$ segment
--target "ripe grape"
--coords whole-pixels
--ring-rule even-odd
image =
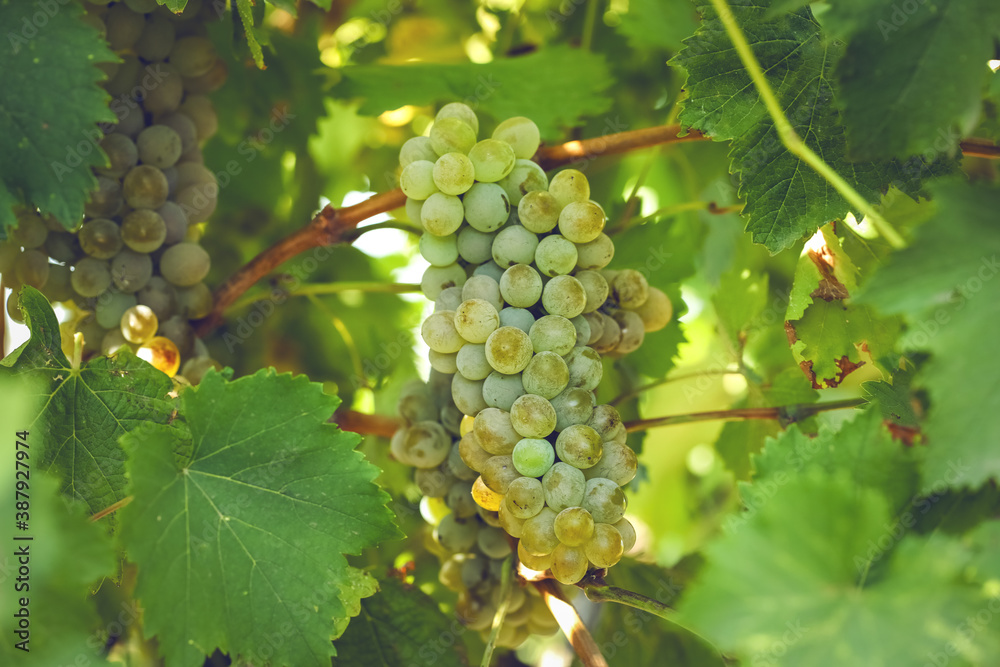
[[[419,136],[408,139],[402,146],[400,150],[399,159],[400,166],[404,168],[411,163],[420,160],[428,161],[434,163],[439,157],[432,147],[428,137]]]
[[[561,431],[556,441],[556,452],[561,460],[577,468],[584,469],[593,467],[600,459],[603,453],[603,448],[601,438],[593,428],[581,423],[576,423],[568,426]]]
[[[552,277],[571,273],[577,265],[578,259],[578,253],[577,246],[566,238],[558,234],[553,234],[544,238],[538,245],[534,256],[534,260],[540,272],[547,276]]]
[[[484,381],[482,389],[484,402],[489,406],[499,408],[503,410],[510,411],[516,399],[525,394],[520,373],[509,375],[496,372],[492,372]]]
[[[486,275],[474,275],[468,279],[462,289],[462,300],[479,299],[486,301],[499,312],[503,307],[503,302],[498,282],[491,277]]]
[[[624,552],[624,543],[621,533],[612,525],[604,523],[597,523],[594,528],[594,534],[586,544],[584,548],[586,558],[597,568],[609,568],[616,564],[621,558]]]
[[[568,373],[568,379],[567,386],[573,388],[579,388],[590,391],[596,390],[603,376],[603,366],[600,355],[590,347],[580,346],[573,349],[565,357]]]
[[[443,353],[457,353],[466,343],[455,327],[455,312],[446,310],[435,312],[423,321],[421,328],[421,337],[430,349]]]
[[[494,370],[507,375],[519,373],[526,367],[532,356],[532,344],[528,335],[517,327],[498,327],[486,340],[486,356]]]
[[[534,394],[550,399],[562,392],[567,387],[569,380],[569,371],[566,361],[556,353],[549,351],[543,351],[534,355],[522,373],[522,383],[527,393]]]
[[[543,169],[532,161],[524,159],[518,159],[510,173],[498,182],[507,194],[512,206],[518,207],[520,202],[527,193],[535,191],[545,191],[548,185],[548,180]]]
[[[436,120],[429,133],[430,144],[438,155],[443,155],[454,152],[467,154],[476,143],[476,131],[466,122],[458,117],[446,116]]]
[[[499,326],[499,315],[495,307],[483,299],[470,299],[463,302],[455,312],[455,327],[459,334],[467,341],[471,343],[487,343]],[[495,347],[504,343],[497,342],[487,345],[486,355],[494,369],[503,372],[507,372],[496,366],[491,356],[506,348]],[[499,341],[506,341],[510,338],[506,334],[495,339]]]
[[[459,231],[457,239],[457,246],[459,254],[464,260],[472,264],[481,264],[492,258],[492,244],[496,233],[485,233],[466,225]],[[459,201],[460,216],[464,216],[464,209]]]
[[[579,582],[586,574],[589,564],[583,548],[561,544],[552,552],[553,560],[550,569],[554,578],[563,584],[570,585]]]
[[[161,170],[151,165],[139,165],[129,170],[122,183],[122,191],[126,203],[133,208],[145,208],[156,209],[163,205],[167,198],[169,189],[168,183],[166,178]]]
[[[88,255],[97,259],[109,259],[115,256],[122,249],[123,245],[119,226],[112,220],[105,218],[93,218],[83,224],[78,233],[78,237],[81,248]]]
[[[514,517],[525,520],[537,515],[543,509],[545,502],[544,493],[541,482],[534,477],[523,476],[515,479],[509,484],[505,496],[505,505]]]
[[[432,175],[435,186],[442,192],[449,195],[459,195],[468,191],[476,181],[475,168],[470,156],[457,152],[444,154],[435,160]]]
[[[465,211],[461,200],[456,196],[445,194],[441,192],[433,192],[426,199],[421,207],[419,220],[424,229],[429,233],[436,236],[447,236],[455,233],[461,225]]]
[[[568,388],[550,401],[557,415],[557,421],[556,430],[563,430],[574,424],[585,424],[591,417],[595,403],[593,392],[577,388]]]
[[[522,528],[521,544],[526,552],[539,556],[551,554],[560,543],[554,529],[554,522],[557,514],[551,507],[545,507],[536,515],[525,521]]]
[[[547,440],[538,438],[523,438],[516,444],[512,453],[512,457],[516,470],[527,477],[541,477],[550,469],[555,460],[555,452],[551,444]]]
[[[139,160],[143,163],[161,169],[173,166],[181,156],[182,150],[182,143],[180,135],[171,128],[165,125],[151,125],[140,132],[135,143],[138,153]]]
[[[499,313],[501,326],[513,326],[520,329],[526,333],[530,332],[530,327],[534,324],[535,319],[531,312],[523,308],[509,307],[501,309]]]
[[[106,329],[118,328],[124,313],[137,304],[137,300],[134,294],[125,294],[113,289],[109,289],[100,295],[94,307],[94,315],[99,325]],[[156,333],[155,327],[150,336]]]
[[[536,123],[525,117],[519,116],[504,120],[497,126],[493,133],[493,138],[504,141],[511,145],[517,158],[530,159],[534,154],[540,142],[540,133]]]
[[[457,239],[455,235],[437,236],[426,232],[420,236],[419,249],[421,256],[434,266],[446,266],[455,263],[458,259]]]
[[[550,180],[549,191],[562,208],[574,202],[582,202],[590,199],[590,189],[589,182],[584,174],[578,170],[570,168],[559,172]]]
[[[558,222],[561,207],[553,194],[544,190],[536,190],[525,194],[517,205],[518,214],[522,224],[526,229],[535,233],[546,233],[555,228]]]
[[[670,322],[673,311],[671,301],[663,291],[654,287],[649,287],[647,300],[633,310],[643,320],[644,330],[648,333],[661,330]]]
[[[71,284],[75,292],[82,297],[97,297],[111,285],[112,277],[108,263],[91,257],[85,257],[77,262],[74,266],[71,278]]]
[[[439,110],[435,117],[435,123],[447,118],[456,118],[467,124],[473,131],[474,135],[478,133],[479,129],[479,120],[474,110],[467,105],[459,102],[453,102],[445,105]]]
[[[627,500],[619,485],[611,479],[598,477],[587,480],[585,494],[582,506],[591,513],[595,521],[606,524],[614,524],[622,519],[627,506]]]
[[[493,232],[500,228],[507,220],[511,209],[508,197],[502,188],[494,183],[476,183],[465,194],[463,200],[465,219],[472,227],[482,232]]]
[[[586,306],[587,297],[584,287],[576,278],[566,275],[558,275],[550,280],[543,288],[542,299],[543,306],[550,314],[560,316],[569,319],[580,315]]]
[[[107,156],[110,164],[106,167],[98,167],[94,169],[97,173],[111,177],[118,178],[123,176],[138,163],[138,150],[135,143],[125,134],[113,133],[104,137],[101,142],[101,147]]]
[[[493,241],[492,250],[492,256],[497,265],[505,269],[517,264],[529,265],[535,256],[539,242],[536,235],[521,226],[509,226],[499,231]]]
[[[603,453],[600,461],[592,467],[585,471],[585,475],[588,479],[603,478],[608,479],[620,486],[627,484],[635,477],[638,465],[636,456],[633,450],[623,443],[605,441],[603,445]]]
[[[542,278],[530,264],[514,264],[504,272],[499,282],[500,294],[508,304],[517,308],[529,308],[535,305],[542,296],[543,286]]]
[[[170,247],[165,251],[160,259],[159,265],[161,274],[166,280],[174,285],[182,287],[188,287],[203,281],[207,275],[210,268],[210,256],[199,244],[191,242],[182,242]]]
[[[150,364],[171,378],[176,374],[180,366],[180,359],[181,355],[176,344],[168,338],[161,336],[155,336],[144,343],[137,349],[136,356]]]
[[[537,320],[530,328],[529,333],[530,340],[535,352],[552,351],[561,356],[568,354],[574,348],[576,341],[576,330],[570,319],[557,315],[545,315]]]
[[[506,494],[511,483],[520,477],[513,464],[511,457],[506,455],[502,456],[498,455],[492,457],[485,463],[481,472],[481,477],[486,485],[492,490],[500,494]]]
[[[183,77],[196,77],[207,73],[215,63],[217,56],[212,42],[205,37],[190,36],[177,39],[169,55],[170,62]]]
[[[476,442],[486,451],[493,455],[507,455],[511,454],[520,437],[514,429],[511,422],[510,414],[502,410],[490,407],[483,410],[475,417],[473,431],[476,437]]]
[[[120,231],[121,239],[128,247],[137,252],[144,253],[150,253],[158,249],[164,242],[167,233],[165,221],[157,212],[149,209],[138,209],[128,214],[123,220]]]
[[[614,245],[610,238],[605,234],[601,233],[592,241],[577,246],[578,255],[577,268],[584,270],[595,270],[602,269],[609,264],[614,255]]]
[[[430,266],[424,273],[421,280],[421,290],[428,299],[435,300],[441,295],[444,290],[454,287],[460,287],[465,284],[467,277],[466,273],[460,265],[456,263],[442,267]]]
[[[39,250],[29,249],[22,252],[14,262],[14,274],[19,283],[41,289],[45,286],[49,276],[49,264],[47,255]]]
[[[590,540],[594,533],[595,521],[590,512],[582,507],[570,507],[558,513],[554,521],[554,531],[562,544],[570,546],[581,546]]]
[[[496,182],[508,175],[514,168],[516,157],[510,144],[496,139],[485,139],[475,144],[468,152],[468,156],[474,167],[476,180],[482,182]]]
[[[638,271],[631,269],[625,269],[617,273],[611,281],[609,281],[613,297],[622,308],[635,308],[640,306],[647,300],[649,287],[647,279]]]
[[[540,396],[533,394],[523,394],[513,401],[510,410],[511,423],[515,431],[523,438],[544,438],[555,430],[558,418],[554,407],[549,401]]]
[[[470,380],[484,380],[493,370],[486,357],[485,350],[485,345],[468,343],[463,346],[456,355],[449,355],[453,357],[452,365],[453,370],[446,370],[442,368],[437,368],[442,372],[459,372],[466,378]]]
[[[407,197],[418,200],[425,200],[432,194],[438,191],[433,178],[434,163],[428,160],[417,160],[404,167],[400,175],[400,187]]]
[[[156,333],[159,327],[158,318],[148,306],[136,305],[127,309],[120,317],[120,328],[123,336],[128,342],[141,344],[151,339]]]

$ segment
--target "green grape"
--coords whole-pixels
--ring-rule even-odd
[[[16,261],[21,251],[19,244],[10,239],[6,241],[0,241],[0,274],[8,274],[12,272]]]
[[[661,330],[670,322],[673,312],[672,304],[668,296],[658,288],[649,287],[646,301],[632,310],[642,319],[645,332],[649,333]]]
[[[627,553],[631,551],[635,545],[637,536],[634,528],[630,521],[624,518],[614,525],[622,537],[624,545],[624,553]]]
[[[625,428],[623,424],[619,412],[612,406],[607,404],[603,404],[595,407],[591,417],[586,424],[592,427],[600,436],[603,442],[615,440],[625,435]]]
[[[123,4],[116,4],[110,8],[104,16],[104,22],[107,30],[106,37],[111,49],[115,51],[119,51],[130,48],[134,45],[139,38],[145,25],[143,16],[134,12]]]
[[[452,486],[456,479],[436,468],[420,468],[415,471],[413,478],[422,495],[437,498],[445,497]],[[471,483],[469,487],[471,491]],[[461,516],[457,513],[454,514]]]
[[[204,142],[211,138],[218,130],[218,118],[210,99],[203,95],[188,95],[180,106],[178,110],[192,120],[197,130],[197,137],[199,142]]]
[[[596,477],[588,479],[582,506],[592,514],[596,522],[606,524],[614,524],[622,519],[627,506],[626,497],[617,483],[607,478]]]
[[[181,242],[185,239],[188,228],[188,219],[182,208],[176,203],[172,201],[168,201],[156,211],[163,220],[166,230],[166,234],[163,243],[167,245],[174,245]]]
[[[534,316],[527,310],[523,308],[507,307],[499,311],[500,322],[500,326],[513,326],[527,333],[530,331],[530,327],[534,324],[535,320]]]
[[[183,162],[176,166],[178,177],[176,187],[181,188],[185,188],[192,185],[211,185],[217,183],[214,174],[202,164],[194,162]]]
[[[463,435],[458,444],[459,451],[462,461],[471,469],[480,473],[487,460],[493,455],[481,447],[473,430]]]
[[[622,337],[614,351],[617,354],[627,354],[636,350],[640,347],[644,339],[645,333],[644,324],[641,317],[633,311],[627,310],[618,310],[613,312],[611,316],[618,325],[621,331]]]
[[[74,296],[71,282],[71,267],[68,265],[48,264],[49,275],[42,290],[41,291],[52,303],[71,300]]]
[[[471,490],[472,482],[478,475],[478,471],[471,468],[463,461],[459,445],[459,441],[453,441],[446,463],[448,470],[458,479],[469,483],[466,489],[466,493],[471,504]],[[459,422],[464,416],[457,408],[451,406],[452,410],[458,417]],[[446,430],[451,431],[446,424]],[[457,430],[451,434],[457,435]]]
[[[466,272],[459,264],[455,263],[444,267],[431,266],[426,269],[421,280],[421,289],[424,295],[430,300],[436,300],[444,290],[453,287],[461,287],[467,280]]]
[[[556,462],[542,478],[543,487],[545,494],[547,506],[556,512],[560,512],[567,508],[580,506],[583,500],[586,486],[586,480],[582,471],[564,462]]]
[[[511,454],[520,437],[514,430],[509,413],[496,408],[489,407],[484,409],[476,415],[473,426],[473,431],[476,436],[477,443],[486,451],[493,455],[499,456]]]
[[[587,301],[583,312],[586,313],[594,312],[604,304],[607,299],[609,292],[609,286],[605,278],[597,271],[586,270],[579,271],[573,276],[583,285],[586,295]]]
[[[211,41],[206,38],[197,36],[190,36],[177,39],[169,55],[170,62],[183,77],[198,77],[208,72],[215,63],[217,56],[214,46]]]
[[[100,347],[101,353],[109,357],[115,355],[123,348],[130,347],[128,343],[124,338],[119,328],[115,328],[106,332],[101,341]]]
[[[509,174],[514,168],[516,159],[513,149],[508,143],[495,139],[485,139],[475,144],[468,152],[468,156],[472,163],[475,170],[475,179],[480,182],[497,182]]]
[[[503,303],[498,282],[489,276],[483,275],[473,275],[466,282],[462,289],[462,300],[479,299],[486,301],[498,311],[503,308]]]
[[[115,97],[130,96],[134,88],[145,73],[143,66],[136,57],[130,54],[123,54],[122,61],[114,72],[114,74],[103,84],[108,93]],[[115,129],[116,132],[121,132],[134,136],[145,124],[141,110],[135,113],[135,107],[131,108],[127,105],[122,105],[115,114],[119,117],[119,122]],[[128,132],[123,132],[125,124],[128,126]],[[138,117],[138,122],[134,119]]]
[[[599,205],[590,201],[579,201],[567,204],[560,213],[558,223],[560,233],[572,242],[581,244],[590,242],[597,238],[603,231],[605,224],[605,214]]]
[[[580,315],[586,306],[586,293],[584,287],[575,277],[567,275],[559,275],[551,279],[544,287],[542,295],[542,304],[548,313],[570,319]]]
[[[529,265],[535,256],[535,251],[539,244],[538,237],[521,226],[511,226],[500,230],[493,241],[492,250],[493,259],[501,268],[506,269],[516,264]]]
[[[561,431],[575,424],[585,424],[591,417],[595,403],[594,394],[590,391],[577,388],[567,389],[551,401],[557,416],[556,430]]]
[[[500,327],[488,335],[486,342],[486,350],[487,358],[494,370],[507,375],[519,373],[526,367],[532,356],[532,343],[527,334],[515,327]]]
[[[517,518],[525,520],[535,516],[541,511],[545,504],[544,492],[540,481],[533,477],[524,476],[517,478],[509,484],[505,497],[505,507]]]
[[[582,546],[591,539],[594,533],[595,521],[590,512],[582,507],[570,507],[558,513],[554,521],[554,530],[561,543],[565,545],[577,547]]]
[[[19,283],[41,289],[45,286],[49,276],[49,267],[48,256],[39,250],[29,249],[22,252],[14,262],[14,274]]]
[[[97,297],[111,285],[112,279],[108,263],[91,257],[86,257],[75,263],[71,278],[71,284],[75,292],[82,297]]]
[[[534,268],[530,266],[530,259],[528,263],[515,264],[504,271],[499,282],[500,293],[506,303],[517,308],[529,308],[535,305],[541,297],[543,288],[542,278]]]
[[[428,160],[417,160],[405,166],[400,175],[400,186],[403,192],[407,197],[419,200],[426,200],[431,195],[439,191],[433,180],[434,163]]]
[[[512,514],[508,506],[506,496],[505,501],[501,503],[498,512],[498,517],[501,528],[510,536],[516,538],[520,538],[522,533],[523,525],[525,520],[518,518]]]
[[[428,351],[428,359],[432,368],[442,373],[452,374],[458,371],[457,353],[441,353],[432,349]]]
[[[134,47],[138,56],[149,62],[153,62],[166,59],[175,41],[175,28],[172,22],[157,15],[147,16],[145,25]]]
[[[614,245],[611,239],[606,234],[601,233],[592,241],[577,246],[578,255],[577,268],[584,270],[595,270],[602,269],[608,265],[614,256]]]
[[[455,311],[464,300],[463,295],[464,287],[451,286],[442,290],[435,301],[435,306],[434,311],[448,310]]]
[[[89,198],[84,207],[85,214],[89,217],[108,217],[116,215],[123,207],[123,194],[122,185],[118,180],[102,176],[97,176],[97,188],[89,193]],[[166,197],[165,177],[164,184],[163,196]],[[134,172],[135,168],[129,172]]]
[[[429,133],[429,139],[434,150],[439,156],[454,152],[467,154],[476,142],[476,133],[468,123],[456,117],[442,117],[433,124]]]
[[[136,295],[122,293],[114,289],[109,289],[100,295],[94,308],[94,315],[99,325],[106,329],[119,328],[123,315],[131,308],[137,305]],[[149,337],[156,333],[155,327]]]
[[[213,308],[214,302],[211,290],[203,281],[190,287],[176,289],[176,301],[181,314],[193,320],[200,319],[207,316]]]
[[[431,350],[446,354],[457,353],[465,343],[455,326],[455,312],[447,310],[433,313],[422,322],[421,329],[421,337]]]
[[[518,541],[518,558],[519,562],[529,569],[539,572],[543,572],[551,567],[553,558],[551,553],[539,556],[529,553],[523,545],[523,540]],[[521,531],[523,536],[523,525]]]
[[[444,462],[450,450],[451,438],[442,426],[435,421],[424,421],[415,423],[406,429],[402,446],[402,451],[405,458],[404,462],[418,468],[433,468]]]
[[[156,77],[157,84],[145,91],[145,97],[143,101],[143,106],[146,111],[155,116],[177,110],[183,97],[183,80],[175,67],[168,63],[156,63],[145,68],[144,77],[147,73],[150,77]]]
[[[558,222],[561,206],[552,194],[544,190],[537,190],[526,193],[517,205],[518,214],[522,224],[528,230],[539,234],[546,233],[554,229]]]
[[[423,208],[424,201],[407,198],[404,207],[406,212],[406,216],[412,223],[421,224],[422,206]]]
[[[517,116],[502,121],[493,132],[493,138],[504,141],[511,145],[517,158],[530,159],[535,153],[540,143],[540,133],[536,124],[528,118],[521,116]]]
[[[166,320],[174,314],[177,306],[175,288],[164,280],[161,276],[152,276],[144,287],[137,292],[137,303],[150,307],[160,320]]]
[[[601,438],[595,430],[583,423],[576,423],[568,426],[560,432],[556,442],[556,452],[561,460],[579,469],[587,469],[595,465],[602,458],[603,448]]]
[[[454,368],[466,378],[470,380],[484,380],[493,371],[486,358],[485,345],[466,343],[454,357]],[[438,369],[444,372],[456,372],[455,370],[449,371]]]
[[[498,455],[490,458],[485,464],[481,473],[481,477],[488,488],[501,495],[506,494],[511,483],[521,477],[513,466],[512,457]]]
[[[12,290],[8,296],[6,302],[6,306],[7,314],[12,321],[21,324],[25,322],[24,315],[19,304],[18,290]]]
[[[459,232],[457,241],[458,251],[461,258],[472,264],[482,264],[492,258],[492,244],[496,233],[485,233],[469,226],[463,226]],[[464,217],[464,207],[460,214]]]
[[[454,152],[445,154],[435,160],[432,175],[435,186],[442,192],[449,195],[459,195],[468,191],[475,182],[475,169],[470,157],[462,153]]]
[[[434,531],[434,539],[449,552],[465,552],[472,548],[476,541],[476,537],[479,529],[478,524],[474,519],[465,520],[456,518],[452,513],[443,518]]]
[[[139,159],[142,163],[153,166],[161,170],[173,166],[178,160],[182,152],[182,143],[180,135],[171,128],[164,125],[152,125],[141,131],[137,137],[136,144]]]
[[[516,444],[512,453],[513,462],[518,472],[527,477],[542,477],[551,467],[555,461],[555,452],[551,444],[547,440],[538,438],[523,438]]]
[[[167,249],[160,258],[159,266],[161,274],[167,281],[176,286],[183,287],[188,287],[203,281],[207,275],[210,268],[210,256],[199,244],[191,242],[182,242]]]
[[[488,276],[499,283],[503,275],[504,270],[491,260],[482,264],[475,268],[472,275],[479,276]]]
[[[480,299],[470,299],[463,302],[455,312],[455,327],[459,334],[467,341],[471,343],[485,343],[499,327],[499,316],[496,308],[487,301]],[[487,358],[490,358],[490,347],[487,345]],[[489,361],[493,366],[493,359]],[[507,339],[506,335],[500,338]],[[493,367],[497,370],[501,369]]]
[[[457,262],[458,258],[457,240],[455,235],[437,236],[426,232],[420,236],[419,245],[419,250],[422,257],[434,266],[446,266]]]
[[[476,183],[465,194],[463,200],[465,219],[474,228],[483,233],[492,232],[500,228],[508,219],[511,208],[508,197],[501,187],[494,183]]]
[[[511,548],[503,531],[496,528],[491,527],[484,529],[480,529],[477,538],[477,545],[482,553],[492,559],[502,559],[511,553]]]
[[[457,196],[449,195],[439,192],[434,192],[427,197],[420,211],[420,221],[423,227],[427,232],[436,236],[447,236],[455,233],[461,226],[465,210],[461,200]]]
[[[613,297],[621,308],[636,308],[642,305],[648,299],[649,287],[647,279],[638,271],[631,269],[625,269],[617,273],[611,281],[609,281]]]
[[[538,245],[534,257],[534,261],[540,272],[547,276],[552,277],[571,273],[576,266],[578,259],[578,253],[576,245],[559,234],[553,234],[544,238]]]
[[[199,151],[197,129],[190,117],[181,112],[174,112],[163,116],[157,119],[157,124],[172,129],[177,135],[181,142],[181,156],[187,155],[195,151]]]
[[[137,252],[148,254],[158,249],[163,243],[166,237],[166,224],[160,215],[151,209],[138,209],[128,214],[123,220],[120,230],[121,239],[128,247]]]
[[[88,255],[97,259],[109,259],[117,255],[124,245],[119,227],[114,221],[104,218],[94,218],[84,223],[78,232],[78,237],[81,248]]]
[[[108,157],[109,163],[108,167],[95,167],[95,173],[115,178],[119,178],[123,176],[138,163],[138,150],[135,143],[125,134],[113,133],[104,137],[101,143],[101,147]]]
[[[580,347],[585,346],[589,340],[591,335],[590,326],[589,322],[584,315],[580,315],[570,319],[576,331],[576,341],[575,346]]]
[[[150,165],[139,165],[129,170],[125,176],[122,185],[122,190],[126,203],[133,208],[146,208],[155,209],[160,207],[167,199],[169,188],[167,178],[160,169]]]
[[[401,167],[405,167],[411,163],[419,160],[428,161],[434,163],[438,158],[431,145],[429,138],[421,136],[409,138],[402,146],[399,155],[399,162]]]
[[[569,381],[569,371],[566,361],[556,353],[549,351],[542,351],[534,355],[522,373],[522,382],[527,393],[538,395],[550,400],[566,388]]]
[[[576,342],[576,330],[570,319],[557,315],[545,315],[537,320],[530,328],[529,335],[533,349],[536,353],[544,351],[551,351],[561,356],[568,354],[574,347]]]
[[[510,173],[498,182],[507,194],[512,206],[519,207],[519,204],[527,193],[535,191],[545,191],[548,185],[548,179],[543,169],[535,162],[525,159],[518,159]]]
[[[137,305],[129,308],[121,315],[119,323],[123,337],[129,342],[139,344],[145,343],[154,337],[159,328],[158,318],[148,306]]]
[[[614,526],[604,523],[597,523],[594,528],[594,534],[584,547],[586,558],[597,568],[610,568],[619,562],[624,552],[624,543],[622,536]]]
[[[554,408],[549,401],[535,394],[524,394],[516,399],[511,406],[510,413],[511,423],[515,431],[523,438],[544,438],[554,431],[557,421],[557,416]]]
[[[637,458],[633,450],[625,444],[611,441],[606,441],[603,446],[603,455],[598,463],[585,471],[585,475],[588,479],[605,478],[620,486],[627,484],[635,477],[638,465]]]
[[[548,191],[553,195],[560,206],[564,207],[574,202],[582,202],[590,199],[590,189],[589,182],[583,173],[575,169],[566,169],[556,174],[551,180]]]
[[[427,384],[419,380],[411,380],[402,387],[397,404],[397,411],[402,418],[409,423],[420,421],[433,421],[437,413],[435,401],[430,389]]]
[[[602,313],[597,313],[601,316],[602,328],[601,338],[591,345],[595,350],[601,353],[607,353],[616,349],[622,338],[621,328],[613,318],[607,316]]]
[[[445,104],[435,116],[435,123],[447,118],[456,118],[464,122],[472,129],[474,134],[478,134],[479,128],[479,123],[478,118],[473,109],[464,103],[456,102]]]
[[[162,322],[158,332],[158,336],[166,337],[173,342],[182,355],[186,356],[190,355],[193,350],[194,340],[194,332],[189,322],[183,316],[175,315]]]
[[[184,90],[189,94],[205,94],[214,92],[220,89],[226,82],[228,78],[228,68],[225,62],[222,58],[216,57],[215,61],[210,69],[203,74],[196,77],[184,77]]]
[[[600,355],[591,348],[582,346],[573,348],[564,358],[568,369],[568,381],[567,386],[571,388],[578,388],[590,391],[596,390],[603,376],[603,366]]]
[[[554,531],[554,523],[557,513],[549,507],[545,507],[535,516],[525,521],[522,527],[521,545],[526,553],[537,556],[551,554],[560,543]]]
[[[494,371],[485,380],[483,386],[483,399],[488,406],[499,408],[506,411],[510,411],[516,399],[524,394],[520,373],[511,375],[505,375]]]
[[[484,381],[474,381],[466,379],[460,374],[456,373],[453,377],[451,388],[452,398],[456,406],[466,415],[474,416],[487,407],[483,394],[483,387]]]
[[[190,222],[200,222],[207,221],[216,208],[219,188],[214,181],[206,184],[192,185],[182,188],[178,188],[174,199],[181,208]]]

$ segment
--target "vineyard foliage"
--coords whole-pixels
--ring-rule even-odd
[[[206,283],[218,288],[261,252],[305,226],[324,206],[345,207],[399,187],[399,149],[411,137],[425,135],[441,105],[464,101],[488,131],[513,115],[534,120],[554,169],[570,166],[585,173],[616,247],[610,269],[635,269],[674,303],[671,321],[628,356],[606,357],[596,403],[613,403],[628,424],[640,471],[624,488],[638,544],[606,577],[607,583],[670,606],[667,618],[608,601],[592,605],[578,588],[565,587],[610,666],[986,666],[1000,654],[1000,363],[995,350],[1000,311],[1000,5],[992,0],[276,0],[126,0],[128,6],[218,13],[206,30],[229,76],[211,95],[219,130],[201,149],[219,189],[216,211],[196,232],[212,260]],[[420,293],[419,224],[401,205],[269,270],[202,332],[206,352],[222,365],[193,386],[181,384],[126,349],[110,357],[73,347],[71,309],[24,285],[5,319],[0,385],[3,436],[0,664],[50,667],[63,664],[444,667],[478,664],[490,645],[458,622],[417,485],[389,449],[398,398],[409,380],[429,373],[419,325],[432,306]],[[75,231],[106,158],[100,139],[129,97],[105,92],[102,68],[120,60],[87,18],[98,0],[0,1],[0,241],[17,248],[20,213],[28,208]],[[30,653],[17,646],[19,600],[16,453],[19,439],[30,453]],[[513,657],[494,653],[492,664],[602,664],[559,636],[530,638]],[[623,148],[616,139],[638,130],[674,126],[676,133]],[[14,275],[0,275],[5,305]]]

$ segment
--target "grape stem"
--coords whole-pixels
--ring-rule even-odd
[[[130,495],[97,512],[90,517],[90,522],[95,522],[107,516],[131,503],[134,498]]]
[[[597,644],[575,609],[565,597],[554,580],[550,579],[531,582],[539,592],[578,656],[585,667],[608,667],[608,663],[601,653]]]
[[[234,303],[231,308],[237,310],[257,302],[267,300],[279,295],[283,297],[325,295],[353,291],[373,293],[402,293],[419,292],[421,288],[419,284],[405,283],[395,283],[372,281],[342,281],[329,283],[312,283],[304,285],[296,289],[284,291],[279,287],[267,292],[246,295]]]
[[[501,601],[494,617],[490,635],[485,648],[480,667],[489,667],[499,634],[502,625],[506,616],[511,594],[513,578],[513,559],[511,555],[503,561],[500,588],[500,595]]]
[[[364,435],[375,435],[390,439],[400,425],[400,419],[384,415],[376,415],[363,413],[352,410],[342,410],[334,414],[330,421],[335,423],[344,431],[348,431]]]
[[[858,407],[868,403],[863,397],[822,403],[807,403],[761,408],[742,408],[673,415],[624,422],[627,432],[635,432],[657,427],[675,425],[701,421],[722,420],[737,421],[757,419],[768,420],[777,420],[784,425],[800,421],[813,415],[826,411]]]

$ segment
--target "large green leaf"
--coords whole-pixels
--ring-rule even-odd
[[[230,383],[213,371],[195,388],[181,394],[182,412],[191,430],[185,440],[161,427],[122,439],[130,454],[128,470],[134,501],[121,512],[122,541],[139,570],[136,594],[146,609],[145,631],[158,637],[162,653],[171,665],[198,665],[216,648],[254,664],[309,666],[327,665],[335,652],[330,641],[370,589],[356,584],[356,573],[343,557],[399,535],[385,504],[389,497],[372,482],[379,471],[354,450],[361,438],[325,423],[339,403],[305,378],[265,371]]]
[[[603,113],[610,107],[610,100],[602,93],[613,82],[603,56],[562,46],[554,46],[526,56],[501,59],[485,64],[462,63],[458,64],[419,63],[399,65],[370,65],[346,67],[341,70],[344,80],[332,91],[335,96],[349,98],[364,97],[360,112],[374,115],[409,104],[423,105],[456,101],[462,101],[499,119],[520,115],[529,117],[538,125],[543,137],[552,138],[559,137],[564,127],[575,126],[583,117]]]
[[[842,218],[851,208],[828,182],[784,148],[757,91],[711,5],[701,1],[697,4],[704,17],[701,29],[685,42],[685,48],[671,62],[688,70],[687,97],[680,118],[682,123],[700,130],[717,141],[732,141],[732,168],[740,177],[739,193],[747,202],[743,211],[751,237],[774,253],[786,248],[829,221]],[[841,56],[841,47],[825,39],[808,7],[773,19],[767,18],[769,1],[739,0],[729,3],[788,120],[801,138],[865,198],[874,203],[891,183],[910,193],[917,191],[919,178],[950,168],[950,164],[926,164],[919,157],[904,167],[894,162],[849,162],[846,157],[846,144],[833,82],[833,68]]]
[[[82,218],[84,203],[97,182],[90,168],[104,163],[105,156],[98,146],[103,134],[97,126],[98,122],[115,122],[115,116],[108,107],[109,95],[96,85],[103,76],[95,65],[115,58],[95,29],[80,21],[82,10],[77,2],[28,3],[5,0],[0,3],[0,23],[6,33],[0,45],[0,166],[0,240],[6,237],[6,229],[17,224],[10,205],[15,201],[36,206],[70,227]]]
[[[682,46],[682,40],[694,32],[697,26],[695,11],[690,0],[630,0],[627,13],[621,14],[618,30],[628,38],[630,43],[637,48],[657,48],[678,51]]]
[[[97,357],[75,370],[61,349],[59,325],[49,303],[37,290],[26,286],[20,294],[21,308],[31,333],[31,338],[0,363],[0,371],[36,380],[41,393],[39,407],[27,426],[39,435],[38,458],[35,465],[44,470],[49,469],[63,481],[63,492],[82,501],[92,514],[125,498],[125,453],[119,445],[119,436],[155,424],[173,424],[168,428],[175,429],[173,404],[167,395],[173,387],[169,377],[125,350],[112,358]]]
[[[875,273],[858,298],[884,312],[905,314],[912,328],[908,340],[912,348],[933,352],[932,358],[918,370],[921,381],[930,393],[931,403],[925,429],[929,445],[923,483],[927,489],[942,485],[977,487],[989,479],[1000,477],[1000,422],[994,416],[1000,413],[1000,368],[995,349],[996,325],[1000,318],[1000,260],[1000,229],[996,224],[996,213],[1000,208],[1000,188],[957,182],[937,185],[933,190],[938,209],[934,217],[918,229],[915,244],[892,257],[884,268]]]

